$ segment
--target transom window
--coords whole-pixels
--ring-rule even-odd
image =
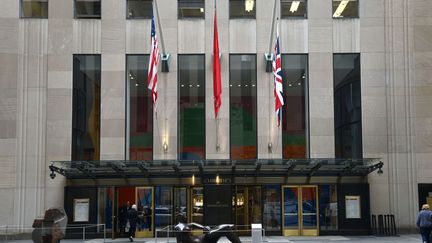
[[[48,18],[48,0],[21,0],[21,17],[24,18]]]
[[[230,7],[230,18],[255,18],[256,12],[256,1],[254,0],[231,0],[229,1]]]
[[[332,4],[333,10],[333,18],[358,18],[358,0],[333,0]]]
[[[127,17],[128,19],[141,18],[151,18],[153,14],[153,7],[152,5],[153,1],[151,0],[127,0]]]
[[[97,18],[95,19],[101,18],[101,0],[75,0],[75,18]]]
[[[306,18],[307,16],[307,0],[281,0],[281,17],[284,18]]]
[[[205,16],[205,4],[204,0],[178,0],[178,17],[179,19],[184,18],[204,18]]]

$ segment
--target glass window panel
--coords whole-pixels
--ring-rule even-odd
[[[114,216],[113,212],[114,202],[114,188],[112,187],[108,187],[106,188],[98,188],[98,224],[105,224],[106,228],[108,231],[112,231],[113,227],[112,222],[112,216]]]
[[[334,54],[334,95],[335,127],[335,146],[336,158],[362,158],[362,134],[361,111],[361,92],[360,69],[360,54]]]
[[[179,144],[179,159],[184,160],[205,159],[205,70],[205,64],[204,55],[179,55],[179,67],[178,82],[179,88],[179,134],[178,138]]]
[[[156,229],[164,228],[165,227],[169,225],[171,225],[172,217],[173,206],[172,193],[172,187],[166,186],[159,186],[155,188],[155,225]]]
[[[78,18],[100,18],[101,16],[101,1],[99,0],[75,0],[75,17]]]
[[[281,17],[284,18],[306,18],[307,16],[307,0],[281,0]]]
[[[302,217],[303,229],[315,229],[317,226],[317,188],[315,187],[302,187]]]
[[[257,158],[257,104],[256,73],[256,55],[230,55],[230,128],[230,147],[231,159],[253,159]]]
[[[127,63],[126,71],[127,75],[126,80],[128,89],[127,92],[128,97],[127,102],[128,124],[128,143],[127,147],[130,160],[151,160],[153,157],[153,107],[151,92],[147,87],[147,78],[149,55],[127,55],[126,63]]]
[[[338,224],[337,220],[338,216],[337,197],[336,185],[323,185],[319,187],[320,192],[319,197],[320,219],[320,230],[338,230]]]
[[[285,187],[284,189],[283,187],[284,193],[284,216],[283,214],[284,220],[284,229],[297,229],[299,221],[298,216],[298,188],[296,187]]]
[[[229,1],[230,7],[230,18],[255,18],[256,7],[256,3],[255,0],[231,0]]]
[[[127,0],[127,18],[131,19],[136,18],[151,18],[153,14],[153,11],[152,0]]]
[[[24,18],[48,18],[48,0],[21,0],[21,17]]]
[[[358,4],[358,0],[333,0],[332,4],[333,10],[333,18],[356,18],[359,16],[358,13],[358,8],[359,10]]]
[[[262,187],[264,191],[263,204],[263,226],[266,232],[273,231],[280,231],[281,224],[280,219],[281,221],[281,203],[280,186],[276,185],[267,185]]]
[[[139,219],[137,223],[136,232],[144,232],[149,231],[151,232],[153,228],[153,188],[149,187],[137,187],[136,189],[137,207],[138,217]]]
[[[205,16],[205,4],[204,0],[178,0],[178,18],[204,18]]]
[[[73,60],[73,101],[72,142],[72,160],[99,160],[100,156],[100,129],[101,85],[101,68],[100,55],[74,55]]]
[[[291,54],[287,55],[282,55],[282,71],[284,98],[285,104],[282,109],[282,130],[283,152],[283,159],[296,158],[306,158],[307,154],[307,150],[306,125],[307,121],[306,106],[306,102],[308,82],[308,63],[306,54]]]

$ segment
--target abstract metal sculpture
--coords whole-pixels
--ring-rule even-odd
[[[234,224],[224,224],[217,226],[214,228],[210,228],[209,226],[205,226],[195,223],[187,223],[184,215],[177,215],[178,223],[175,227],[177,243],[215,243],[223,236],[227,237],[232,243],[241,243],[240,239],[234,231]],[[192,234],[192,230],[197,229],[203,230],[204,234],[202,235],[196,235]]]

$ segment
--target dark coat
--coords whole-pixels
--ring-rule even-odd
[[[132,208],[130,210],[129,208],[128,215],[129,223],[131,228],[136,228],[136,224],[137,224],[139,217],[138,219],[138,214],[137,210],[136,210]]]

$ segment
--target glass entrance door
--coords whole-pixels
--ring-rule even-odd
[[[154,227],[154,219],[153,215],[154,209],[154,196],[153,187],[136,187],[136,198],[138,213],[139,220],[137,224],[136,232],[135,237],[153,237]]]
[[[251,233],[246,231],[252,223],[262,223],[262,217],[261,208],[262,202],[261,186],[236,186],[234,195],[233,196],[233,202],[235,217],[235,222],[236,226],[242,226],[238,228],[245,231],[240,233],[250,234]]]
[[[317,186],[284,186],[282,191],[283,205],[283,232],[284,236],[317,236],[318,234],[318,194]]]

